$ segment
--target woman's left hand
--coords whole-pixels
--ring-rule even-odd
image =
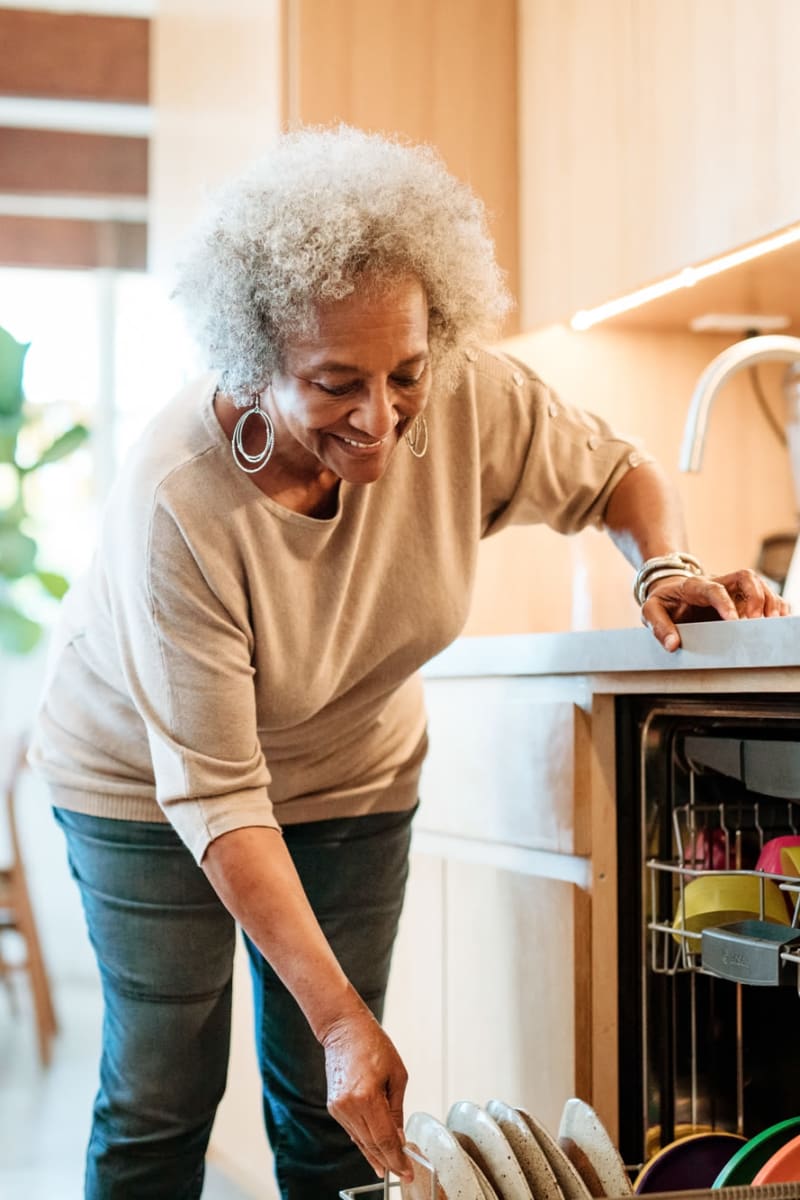
[[[742,569],[725,575],[715,576],[671,576],[654,582],[641,611],[642,620],[652,631],[654,635],[669,652],[680,647],[680,635],[676,625],[680,623],[747,618],[785,616],[790,613],[790,605],[772,590],[754,570]]]

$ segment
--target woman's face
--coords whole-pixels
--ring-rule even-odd
[[[373,289],[319,306],[317,328],[312,336],[294,341],[287,349],[284,371],[273,378],[272,393],[264,396],[276,428],[276,449],[287,467],[312,478],[327,471],[350,483],[369,483],[381,478],[403,433],[426,405],[431,387],[427,300],[417,279],[405,279],[381,290]]]

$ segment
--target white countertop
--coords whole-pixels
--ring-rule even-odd
[[[589,675],[646,672],[681,672],[697,670],[738,670],[800,667],[800,616],[791,617],[691,624],[680,626],[683,645],[676,653],[667,653],[646,628],[636,628],[560,633],[461,638],[427,665],[423,673],[428,678],[495,676]]]

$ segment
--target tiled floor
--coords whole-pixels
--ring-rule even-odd
[[[82,1195],[83,1149],[86,1141],[92,1097],[95,1091],[100,1019],[100,1004],[98,988],[87,982],[61,983],[55,998],[61,1027],[50,1068],[46,1072],[39,1068],[32,1021],[28,1014],[26,997],[20,993],[17,1006],[26,1010],[13,1015],[7,990],[0,987],[0,1197],[4,1200],[80,1200]],[[244,1194],[209,1164],[202,1200],[247,1200]]]

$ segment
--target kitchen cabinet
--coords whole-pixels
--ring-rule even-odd
[[[593,1104],[614,1137],[620,1117],[618,936],[619,920],[617,844],[617,698],[652,695],[695,697],[705,703],[726,696],[795,700],[800,688],[800,618],[684,626],[682,651],[670,656],[642,629],[462,639],[428,666],[425,679],[431,742],[415,825],[412,871],[387,1004],[386,1023],[410,1068],[407,1113],[420,1108],[442,1118],[456,1099],[484,1103],[493,1096],[527,1107],[555,1133],[565,1099],[577,1094]]]
[[[513,294],[518,286],[517,59],[515,0],[306,0],[232,0],[223,7],[212,0],[161,0],[152,27],[151,91],[156,120],[150,143],[150,194],[152,200],[149,227],[151,268],[170,280],[176,242],[197,213],[205,194],[262,152],[280,129],[300,125],[345,123],[433,145],[454,174],[469,183],[485,204],[499,259]],[[508,333],[517,327],[513,315],[505,326]]]
[[[580,1010],[575,998],[589,982],[575,942],[580,921],[581,891],[575,884],[484,864],[452,862],[447,872],[445,988],[446,1001],[446,1093],[449,1098],[470,1098],[484,1105],[492,1096],[526,1106],[552,1129],[557,1128],[563,1092],[580,1091],[584,1085],[576,1050],[576,1017]]]
[[[591,307],[800,220],[800,156],[797,152],[796,115],[800,108],[800,85],[794,53],[800,37],[800,7],[791,0],[614,0],[522,0],[520,7],[520,135],[522,284],[521,325],[526,328],[568,318],[578,309]]]

